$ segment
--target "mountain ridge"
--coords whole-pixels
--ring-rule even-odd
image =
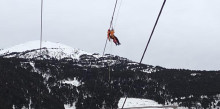
[[[143,64],[138,63],[122,57],[109,54],[102,56],[97,53],[92,54],[76,49],[76,51],[70,47],[70,49],[66,50],[67,46],[58,46],[56,42],[54,47],[50,43],[48,48],[44,45],[40,54],[39,43],[36,43],[35,48],[29,49],[23,48],[23,51],[17,46],[10,50],[5,49],[5,51],[0,57],[0,84],[3,88],[0,91],[0,104],[5,104],[0,106],[1,109],[8,109],[12,107],[25,109],[29,106],[35,109],[41,109],[41,106],[46,109],[65,109],[66,106],[70,107],[72,106],[77,108],[75,109],[98,109],[105,108],[103,109],[118,108],[118,104],[121,98],[126,96],[131,97],[149,99],[156,101],[160,104],[167,105],[178,104],[178,106],[203,108],[213,108],[217,109],[220,104],[220,89],[219,91],[220,83],[220,71],[201,71],[178,69],[167,69],[162,67]],[[27,47],[29,46],[21,43],[21,47]],[[16,49],[20,49],[17,52]]]
[[[55,59],[62,60],[60,59],[69,60],[74,60],[76,65],[79,65],[85,67],[96,67],[98,68],[110,66],[122,64],[128,67],[126,68],[134,71],[136,70],[144,72],[149,73],[157,71],[164,69],[165,68],[159,67],[155,67],[151,65],[146,65],[137,63],[126,58],[121,57],[109,54],[106,54],[102,56],[100,54],[96,53],[89,53],[79,49],[75,49],[69,46],[59,43],[55,43],[48,41],[43,41],[42,45],[41,54],[40,51],[39,45],[40,41],[38,40],[34,41],[31,41],[8,48],[1,51],[0,52],[0,56],[2,56],[5,58],[12,58],[12,57],[28,59],[38,59],[36,60],[45,59]]]
[[[12,47],[4,49],[0,51],[0,55],[4,57],[10,57],[27,58],[39,58],[37,57],[46,58],[55,58],[60,59],[69,57],[78,59],[80,55],[85,54],[90,54],[92,53],[88,53],[82,50],[73,48],[69,46],[59,43],[55,43],[48,41],[43,41],[42,44],[41,54],[40,51],[40,45],[39,47],[40,41],[38,40],[34,40],[36,41],[30,41],[22,44],[16,45]]]
[[[120,63],[113,64],[109,68],[108,63],[103,63],[107,65],[100,67],[92,67],[93,61],[88,61],[89,59],[93,59],[91,55],[82,55],[79,60],[61,59],[62,60],[52,59],[43,59],[45,60],[17,58],[16,57],[6,58],[0,57],[0,86],[2,86],[0,93],[0,104],[5,104],[0,106],[1,109],[8,109],[12,107],[27,109],[29,105],[34,109],[40,109],[39,105],[46,109],[65,109],[64,106],[67,105],[73,106],[77,109],[103,109],[107,109],[113,107],[114,109],[118,108],[120,99],[122,97],[150,99],[162,104],[175,105],[187,107],[209,108],[216,109],[220,106],[220,89],[219,91],[220,83],[220,72],[214,71],[210,72],[206,71],[195,71],[179,69],[164,69],[148,73],[142,71],[141,67],[151,68],[150,66],[133,64],[136,66],[129,66],[129,61],[125,59],[124,60],[119,60]],[[107,57],[103,59],[109,58],[112,57]]]

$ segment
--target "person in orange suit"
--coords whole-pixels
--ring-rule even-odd
[[[114,29],[110,29],[112,30],[108,29],[107,35],[108,37],[109,42],[111,38],[112,40],[113,38],[113,42],[117,45],[120,45],[120,43],[118,39],[114,34],[114,32],[115,34]]]

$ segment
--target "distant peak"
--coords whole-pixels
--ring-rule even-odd
[[[20,44],[13,46],[9,48],[7,48],[1,51],[1,53],[8,52],[8,51],[11,52],[23,52],[28,50],[39,49],[40,49],[40,40],[33,40],[35,41],[30,41]],[[55,42],[46,41],[42,41],[42,48],[60,48],[71,49],[75,49],[71,47],[64,44],[62,44],[58,42],[54,43]]]
[[[85,54],[90,54],[92,53],[88,53],[82,50],[73,48],[64,44],[62,44],[58,42],[54,43],[55,42],[46,41],[42,41],[42,52],[45,52],[42,54],[48,55],[55,58],[59,57],[59,59],[67,57],[78,58],[80,55]],[[36,57],[36,56],[41,54],[39,53],[40,47],[40,40],[33,40],[35,41],[30,41],[22,44],[16,45],[12,47],[8,48],[5,49],[0,51],[0,55],[8,55],[8,54],[16,52],[16,53],[20,53],[19,56],[20,57],[21,57],[28,54],[28,58],[32,57]],[[11,54],[10,57],[13,57]],[[46,49],[46,53],[45,51]],[[27,59],[27,56],[26,57]]]

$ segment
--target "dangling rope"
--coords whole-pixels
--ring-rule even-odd
[[[141,64],[147,49],[153,35],[153,34],[158,22],[163,9],[166,2],[166,0],[164,0],[164,1],[161,8],[156,21],[152,31],[150,37],[148,41],[145,49],[141,59],[140,61],[140,65]],[[123,109],[125,104],[128,97],[126,96],[123,104],[121,109]],[[129,91],[129,93],[131,89],[130,87]],[[132,86],[132,85],[131,84],[131,86]]]
[[[112,56],[110,58],[109,65],[109,84],[111,84],[111,65],[110,65],[112,62],[111,63],[112,57],[113,56],[109,55]],[[112,41],[111,43],[110,54],[111,54],[113,54],[112,51]]]
[[[42,47],[42,43],[43,31],[43,20],[42,22],[43,18],[43,0],[41,0],[41,28],[40,32],[41,30],[40,35],[40,57],[42,55],[41,51]]]
[[[116,10],[117,4],[118,3],[118,0],[116,0],[116,2],[115,2],[115,7],[114,7],[114,10],[112,15],[111,22],[110,22],[110,27],[109,27],[110,30],[112,27],[113,26],[113,20],[114,20],[115,10]],[[110,64],[111,64],[111,61],[109,61],[109,78],[108,78],[109,80],[108,81],[109,81],[109,86],[111,91],[111,90],[112,87],[111,87],[111,65]],[[105,53],[106,45],[107,45],[108,38],[106,38],[105,46],[104,46],[104,50],[103,50],[103,57]],[[111,58],[110,60],[112,60]],[[112,46],[111,46],[112,47]],[[112,57],[111,57],[112,58]]]
[[[103,55],[101,56],[104,56],[105,51],[108,39],[107,37],[105,44],[103,52]]]
[[[116,0],[115,7],[114,7],[113,15],[112,15],[112,18],[110,24],[109,30],[112,27],[113,19],[114,19],[115,10],[116,10],[117,2],[118,0]],[[102,58],[104,56],[105,53],[106,45],[107,45],[108,38],[106,38],[105,46],[104,47]],[[109,65],[109,78],[108,78],[109,80],[108,80],[110,84],[110,80],[112,79],[110,78],[111,75],[110,75],[111,69],[110,69],[110,65]],[[93,90],[94,93],[96,89],[96,85],[98,84],[95,82],[94,89]],[[90,104],[91,107],[93,100],[92,99]],[[98,73],[98,76],[99,76],[99,73]],[[109,63],[110,64],[110,63]]]
[[[114,16],[116,8],[118,1],[119,0],[116,0],[116,1],[113,13],[112,18],[111,20],[109,29],[113,28],[112,27]],[[107,43],[108,38],[106,38],[106,41],[103,52],[103,57],[104,55]]]

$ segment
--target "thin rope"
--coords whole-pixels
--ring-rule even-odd
[[[112,17],[110,24],[109,30],[111,28],[112,26],[112,25],[114,17],[115,11],[118,1],[119,0],[116,0],[114,9]],[[106,47],[107,46],[107,42],[108,38],[106,38],[106,40],[103,52],[103,56],[104,56]]]
[[[113,13],[112,18],[111,20],[109,29],[112,28],[113,21],[115,13],[116,8],[117,6],[118,0],[116,0],[116,1]]]
[[[102,58],[104,56],[106,47],[107,45],[108,38],[106,38],[106,40],[104,48]]]
[[[115,30],[117,23],[120,10],[122,3],[123,0],[121,0],[120,3],[116,17],[115,21],[114,25],[115,23],[114,28]]]
[[[43,31],[43,20],[42,22],[43,18],[43,0],[41,0],[41,26],[40,39],[40,57],[42,55],[41,51],[42,47],[42,43]]]
[[[109,84],[111,84],[111,65],[112,61],[111,63],[112,57],[111,55],[113,55],[112,50],[112,41],[111,43],[110,54],[111,58],[110,56],[109,67]]]
[[[145,49],[141,59],[140,61],[140,65],[141,64],[147,49],[151,39],[153,35],[155,29],[158,22],[163,9],[166,2],[166,0],[164,0],[164,1],[161,8],[156,21],[152,31],[150,37],[148,41]],[[123,104],[121,109],[123,109],[125,104],[128,97],[129,96],[126,96]],[[130,87],[128,92],[130,92],[131,88]],[[134,82],[133,81],[133,83],[134,83]],[[132,85],[131,84],[131,86],[132,86]]]
[[[110,55],[109,68],[109,83],[108,81],[110,90],[109,94],[110,93],[111,95],[112,90],[111,77],[111,73],[112,69],[111,71],[111,65],[113,65],[112,60],[114,59],[112,59],[114,55],[113,56],[112,47],[112,41],[111,43],[110,51]],[[113,109],[111,104],[110,108]],[[111,55],[112,55],[112,56],[111,57]]]
[[[113,20],[114,19],[115,11],[116,10],[117,4],[118,3],[118,0],[116,0],[116,2],[115,2],[115,7],[114,7],[113,15],[112,15],[112,19],[111,18],[110,26],[109,29],[112,28]],[[104,50],[103,50],[103,57],[105,53],[106,47],[107,45],[108,38],[106,38],[105,46],[104,46]],[[110,73],[111,71],[110,71],[110,65],[109,65],[109,82],[110,82]],[[111,64],[109,63],[109,64]]]

